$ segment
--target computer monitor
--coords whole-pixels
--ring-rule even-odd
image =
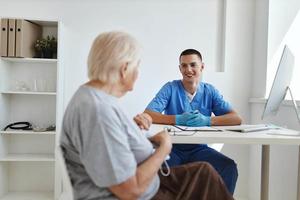
[[[292,95],[289,87],[292,77],[294,65],[294,60],[295,60],[294,56],[290,50],[287,45],[285,45],[282,53],[281,57],[273,83],[263,112],[262,119],[263,119],[268,116],[272,115],[276,115],[277,112],[281,103],[285,98],[287,91],[290,91],[291,96]],[[294,103],[295,104],[295,101],[293,101]],[[296,108],[297,110],[297,108],[296,104]]]

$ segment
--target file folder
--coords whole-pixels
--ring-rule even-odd
[[[8,53],[8,19],[3,19],[5,18],[1,19],[1,44],[0,42],[1,46],[1,56],[6,57],[7,57]]]
[[[34,45],[37,39],[40,39],[42,36],[42,30],[41,26],[38,25],[29,21],[22,19],[17,19],[16,22],[16,42],[15,40],[16,48],[16,52],[15,56],[18,57],[25,57],[30,58],[34,57],[35,51]]]
[[[9,19],[8,22],[8,28],[9,26],[8,33],[8,57],[15,57],[15,35],[16,37],[15,30],[15,19]]]

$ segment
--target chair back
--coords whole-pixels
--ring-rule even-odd
[[[68,172],[66,166],[65,159],[64,159],[62,150],[58,145],[57,150],[57,159],[61,173],[62,181],[62,188],[63,186],[62,193],[60,199],[61,200],[72,200],[74,199],[73,195],[73,191],[72,186]]]

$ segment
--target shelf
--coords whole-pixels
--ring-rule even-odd
[[[9,192],[9,193],[4,196],[5,197],[0,197],[0,200],[53,200],[54,198],[53,192]]]
[[[36,58],[22,58],[6,57],[1,57],[2,59],[3,60],[11,62],[15,62],[28,63],[52,63],[56,64],[57,63],[57,59],[52,59]]]
[[[8,154],[0,157],[0,161],[16,162],[21,161],[27,161],[31,162],[36,161],[42,161],[51,162],[55,161],[54,154]]]
[[[30,95],[56,95],[56,92],[39,92],[23,91],[3,91],[0,93],[5,94],[15,94]]]
[[[57,133],[54,131],[48,131],[40,132],[34,131],[18,130],[11,130],[7,131],[0,131],[0,134],[9,135],[19,135],[17,134],[22,135],[54,135]]]

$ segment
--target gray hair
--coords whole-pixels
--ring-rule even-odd
[[[110,32],[106,32],[101,34],[96,37],[93,43],[88,56],[88,78],[91,80],[98,80],[104,83],[115,83],[120,80],[120,75],[119,70],[123,64],[128,64],[128,70],[132,69],[137,66],[140,58],[140,46],[136,39],[130,35],[124,32],[114,31]]]

